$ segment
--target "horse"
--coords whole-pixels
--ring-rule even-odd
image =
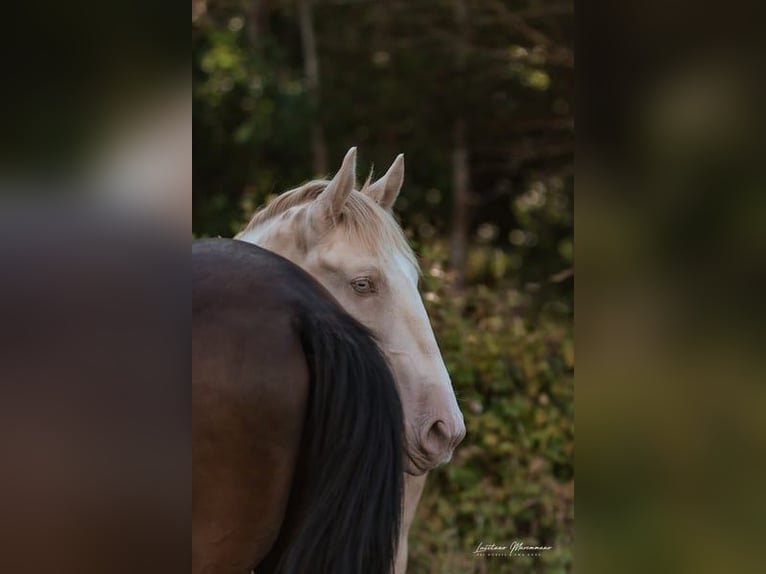
[[[315,180],[281,194],[255,213],[235,239],[258,245],[283,256],[308,272],[332,294],[344,309],[372,332],[391,366],[402,401],[405,427],[405,508],[395,572],[401,574],[406,571],[407,535],[429,470],[450,460],[453,452],[465,435],[464,421],[418,288],[421,273],[415,256],[393,213],[393,207],[402,187],[404,176],[404,157],[400,154],[381,178],[373,182],[370,176],[360,189],[356,189],[356,148],[351,148],[344,157],[341,167],[331,180]]]
[[[400,399],[387,361],[369,330],[349,315],[313,277],[283,257],[254,245],[230,239],[207,239],[192,243],[192,387],[193,473],[192,574],[288,574],[325,573],[342,574],[390,574],[399,533],[403,480],[403,417]]]

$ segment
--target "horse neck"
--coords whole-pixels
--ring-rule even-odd
[[[271,232],[271,226],[275,226],[276,222],[266,222],[237,236],[238,239],[258,246],[273,252],[287,259],[299,267],[304,268],[305,257],[302,255],[295,242],[280,241],[276,239],[277,234]]]

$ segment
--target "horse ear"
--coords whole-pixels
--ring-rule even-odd
[[[404,177],[404,158],[403,154],[399,154],[396,158],[387,172],[379,179],[364,189],[366,194],[380,205],[386,209],[391,210],[401,190]]]
[[[356,147],[351,147],[347,153],[338,172],[318,197],[316,203],[318,210],[317,214],[324,218],[328,218],[334,222],[341,212],[348,197],[353,190],[356,179]]]

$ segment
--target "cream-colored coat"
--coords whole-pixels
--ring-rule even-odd
[[[450,460],[454,449],[466,433],[463,418],[418,289],[419,271],[415,257],[392,213],[392,207],[402,187],[404,172],[403,156],[398,156],[387,173],[375,183],[368,182],[359,190],[355,190],[356,149],[352,148],[347,154],[339,171],[331,181],[314,181],[282,195],[256,214],[246,228],[236,237],[278,253],[305,269],[325,286],[348,312],[373,331],[392,368],[402,401],[405,423],[406,472],[404,510],[396,574],[403,574],[406,568],[407,535],[429,470]]]

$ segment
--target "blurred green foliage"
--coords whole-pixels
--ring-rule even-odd
[[[454,121],[459,117],[464,122],[469,165],[469,231],[474,239],[512,254],[506,261],[520,281],[536,281],[571,266],[573,173],[573,69],[561,54],[571,42],[571,3],[558,0],[511,2],[507,0],[461,0],[467,9],[465,39],[455,21],[455,0],[311,1],[319,67],[318,100],[312,103],[303,59],[297,0],[196,0],[193,15],[193,231],[198,235],[232,235],[252,210],[272,196],[314,177],[332,174],[350,146],[360,148],[359,177],[364,178],[373,165],[380,175],[400,152],[406,156],[406,184],[395,208],[417,238],[425,242],[450,234],[454,215],[453,186]],[[326,173],[314,173],[311,132],[312,120],[321,124],[327,159]],[[465,58],[458,66],[458,47]]]
[[[467,435],[451,463],[431,473],[410,538],[410,573],[526,572],[562,573],[571,571],[573,546],[574,445],[573,390],[574,351],[570,304],[561,299],[539,300],[543,289],[532,294],[505,284],[491,288],[478,283],[456,293],[445,265],[446,248],[438,242],[420,252],[424,273],[423,294],[466,421]],[[540,557],[480,558],[471,554],[479,542],[507,545],[516,540],[529,544],[553,546]]]

